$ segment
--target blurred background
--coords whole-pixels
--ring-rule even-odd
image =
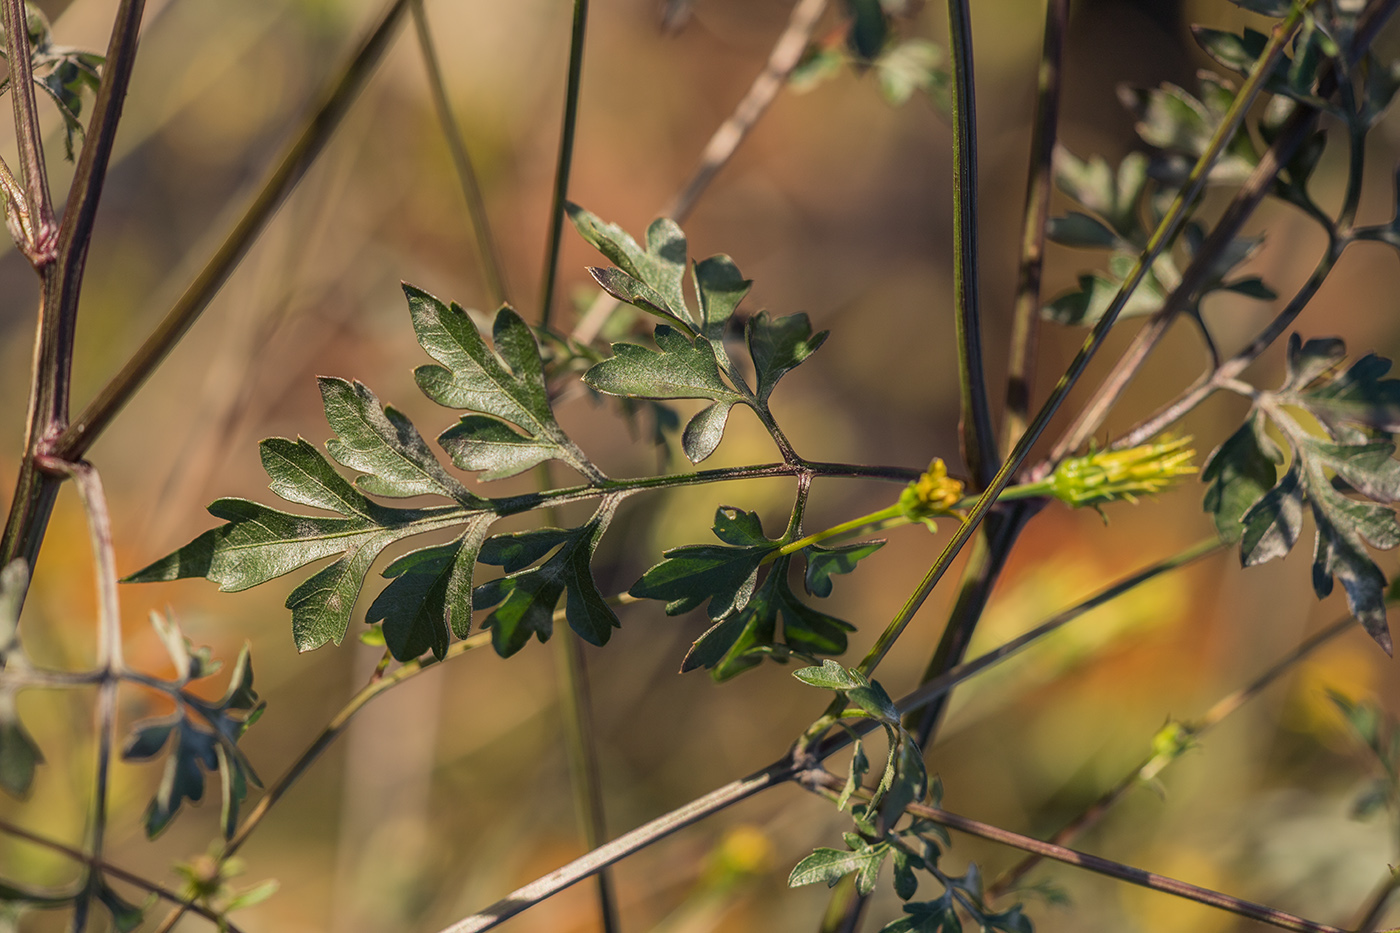
[[[215,524],[203,507],[221,495],[270,501],[256,446],[266,436],[327,438],[315,375],[356,377],[434,436],[454,419],[417,393],[411,369],[424,360],[408,321],[400,280],[489,312],[467,216],[409,27],[405,29],[320,158],[184,342],[90,452],[110,495],[121,572],[133,572]],[[833,338],[776,393],[773,408],[807,458],[923,467],[935,455],[957,464],[956,370],[951,311],[951,132],[924,95],[892,108],[869,75],[847,70],[803,94],[785,90],[685,223],[694,257],[727,252],[755,283],[745,308],[806,313]],[[483,649],[431,671],[376,701],[280,803],[244,850],[242,885],[277,877],[280,893],[233,918],[245,931],[436,931],[584,852],[569,791],[553,650],[533,642],[507,664]],[[1302,544],[1289,559],[1246,571],[1227,553],[1135,591],[960,691],[930,761],[951,810],[1034,835],[1051,833],[1143,760],[1167,719],[1192,719],[1346,610],[1341,596],[1316,601]],[[328,78],[382,8],[380,0],[148,0],[144,37],[88,266],[75,368],[74,404],[83,405],[138,346],[218,240]],[[1392,819],[1348,817],[1374,766],[1345,729],[1326,691],[1400,711],[1397,669],[1359,630],[1335,638],[1162,774],[1158,793],[1139,786],[1080,848],[1345,927],[1399,856]],[[570,199],[638,235],[688,178],[706,141],[758,74],[792,7],[786,0],[698,0],[683,30],[662,33],[655,0],[616,0],[592,5]],[[827,703],[773,663],[723,685],[676,671],[704,621],[631,606],[607,650],[588,649],[610,830],[618,834],[775,759]],[[573,6],[561,0],[429,0],[427,7],[451,97],[481,179],[514,304],[535,320]],[[816,845],[838,846],[848,821],[826,802],[789,786],[735,807],[622,862],[615,873],[625,930],[815,930],[829,893],[784,885],[791,866]],[[381,650],[357,643],[363,604],[343,645],[297,655],[283,603],[293,578],[229,596],[202,580],[121,588],[129,664],[168,675],[171,666],[146,617],[168,609],[192,639],[229,663],[247,642],[268,712],[242,742],[264,782],[280,774],[366,679]],[[972,651],[984,651],[1124,575],[1213,533],[1194,480],[1158,500],[1081,513],[1052,505],[1030,524],[1006,570]],[[1186,26],[1266,26],[1231,3],[1088,0],[1073,7],[1060,138],[1074,153],[1116,161],[1136,143],[1116,85],[1193,84],[1205,62]],[[990,379],[1002,385],[1044,4],[985,0],[974,5],[982,177],[982,278]],[[790,506],[792,483],[765,480],[632,499],[598,554],[601,585],[622,591],[668,547],[705,541],[717,505],[760,510],[773,534]],[[47,757],[28,801],[0,799],[2,817],[79,846],[93,758],[90,693],[26,692],[19,711]],[[65,668],[92,664],[94,597],[85,522],[70,489],[59,500],[22,626],[35,661]],[[1227,915],[1057,865],[1029,876],[1065,894],[1069,907],[1024,895],[1038,930],[1209,931],[1253,928]],[[1297,326],[1305,336],[1344,336],[1352,352],[1400,353],[1396,257],[1379,245],[1352,249]],[[218,832],[216,794],[149,843],[140,825],[160,764],[116,767],[110,860],[176,887],[172,864],[204,852]],[[907,527],[835,589],[830,610],[858,625],[849,658],[861,656],[942,548],[942,535]],[[11,249],[0,258],[0,486],[12,490],[22,439],[37,288],[25,261]],[[611,476],[646,474],[664,457],[606,406],[576,394],[560,405],[560,420]],[[1248,227],[1268,240],[1248,269],[1288,296],[1311,271],[1324,239],[1293,211],[1268,203]],[[1196,333],[1181,325],[1169,337],[1106,426],[1114,435],[1182,389],[1207,363]],[[913,687],[943,626],[951,586],[929,601],[879,676],[896,697]],[[887,505],[897,486],[830,479],[814,484],[811,530]],[[60,43],[103,50],[115,0],[42,0]],[[505,924],[507,931],[597,930],[591,885],[579,885]],[[1389,219],[1400,126],[1392,117],[1372,133],[1363,223]],[[78,877],[74,865],[48,851],[0,836],[0,875],[57,886]],[[565,230],[558,320],[566,328],[597,293],[583,269],[600,258]],[[1261,327],[1277,306],[1225,295],[1204,308],[1227,353]],[[1244,406],[1233,396],[1206,403],[1182,427],[1203,457],[1239,423]],[[757,420],[736,414],[713,466],[774,460]],[[1083,337],[1052,325],[1042,332],[1037,405]],[[1045,297],[1064,291],[1103,257],[1051,247]],[[990,878],[1019,854],[957,837],[945,869],[975,859]],[[1345,164],[1333,146],[1312,185],[1323,204],[1337,203]],[[151,694],[123,687],[122,724],[168,712]],[[930,3],[907,31],[943,43],[944,9]],[[68,183],[57,117],[48,113],[54,186]],[[900,915],[886,884],[869,909],[870,931]],[[1261,386],[1277,385],[1283,364],[1275,351],[1250,371]],[[64,916],[32,914],[20,930],[67,929]],[[1099,357],[1110,362],[1136,327],[1124,324]],[[1090,369],[1081,401],[1108,363]],[[832,9],[817,35],[841,27]],[[526,489],[528,475],[490,490]]]

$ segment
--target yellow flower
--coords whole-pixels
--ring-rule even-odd
[[[926,472],[916,481],[908,485],[901,494],[898,505],[904,516],[910,521],[928,521],[932,516],[946,514],[963,498],[964,483],[948,476],[946,465],[940,458],[935,458]]]
[[[1067,459],[1059,464],[1049,480],[1051,494],[1072,506],[1099,505],[1107,502],[1121,500],[1136,504],[1137,496],[1157,494],[1172,485],[1178,477],[1194,474],[1197,468],[1191,463],[1196,451],[1188,448],[1191,438],[1186,437],[1114,451],[1095,451],[1083,457]]]

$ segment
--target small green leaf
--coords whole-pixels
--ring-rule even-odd
[[[902,907],[906,915],[883,927],[879,933],[962,933],[963,927],[958,915],[950,892],[946,892],[943,896],[934,901],[905,903]]]
[[[865,753],[863,744],[859,738],[853,738],[852,757],[849,765],[847,781],[837,801],[838,810],[844,810],[855,792],[863,786],[863,781],[870,768],[870,762]]]
[[[44,762],[43,756],[36,744],[19,719],[13,690],[0,691],[0,789],[17,798],[27,798],[38,765]]]
[[[1299,462],[1295,459],[1279,483],[1248,509],[1242,517],[1241,558],[1243,566],[1252,566],[1286,555],[1296,542],[1301,532],[1304,493],[1300,478]]]
[[[918,878],[914,869],[923,867],[923,860],[897,847],[892,847],[894,859],[894,888],[897,895],[902,900],[907,901],[917,893],[918,883]]]
[[[656,399],[701,398],[732,404],[744,400],[742,396],[729,387],[721,377],[714,346],[705,337],[690,338],[666,325],[658,325],[655,330],[656,351],[635,344],[619,343],[612,346],[614,356],[590,368],[583,377],[585,382],[600,392],[621,396]]]
[[[558,455],[558,445],[552,441],[529,437],[516,432],[504,422],[484,415],[468,414],[438,436],[438,441],[457,467],[465,471],[480,471],[478,478],[484,482],[516,475]]]
[[[1126,245],[1119,235],[1098,220],[1080,212],[1072,212],[1062,217],[1051,218],[1047,224],[1046,235],[1051,241],[1066,246],[1078,248],[1094,248],[1109,249],[1120,248]]]
[[[803,312],[774,319],[766,310],[749,319],[746,331],[746,337],[750,354],[754,363],[757,380],[757,397],[760,403],[766,403],[777,383],[783,376],[802,363],[824,343],[829,332],[823,331],[814,335],[807,315]]]
[[[698,463],[708,458],[714,451],[722,440],[729,413],[733,406],[733,402],[723,401],[706,406],[689,420],[682,434],[682,450],[692,463]]]
[[[789,887],[796,887],[823,881],[828,887],[834,886],[842,877],[853,872],[857,873],[857,889],[863,896],[873,892],[880,868],[891,851],[887,843],[868,845],[862,843],[862,847],[855,851],[847,852],[823,847],[819,848],[798,863],[790,874],[788,881]]]
[[[442,467],[412,423],[395,409],[383,407],[374,393],[360,383],[322,376],[319,380],[327,421],[338,436],[327,442],[328,453],[340,464],[365,474],[355,481],[362,490],[373,495],[398,498],[422,495],[439,495],[472,507],[483,505],[483,501],[469,492]]]
[[[852,54],[859,60],[867,62],[874,60],[884,46],[888,35],[888,27],[884,11],[879,0],[845,0],[845,5],[851,24],[847,37],[847,44]]]
[[[603,288],[624,302],[671,319],[687,329],[696,330],[695,323],[685,304],[682,285],[687,261],[687,241],[679,226],[669,218],[659,218],[648,227],[646,248],[642,249],[621,227],[605,222],[589,212],[571,203],[566,203],[566,211],[575,228],[583,238],[614,263],[623,275],[614,274],[616,270],[589,269]]]
[[[844,691],[869,686],[869,680],[857,670],[848,670],[834,660],[825,659],[820,667],[807,667],[793,672],[793,676],[804,683],[818,688]]]
[[[832,590],[833,582],[831,578],[833,574],[848,574],[853,572],[858,562],[879,550],[886,542],[882,539],[829,548],[813,545],[803,550],[807,565],[804,582],[807,593],[820,598],[828,597]]]
[[[701,311],[701,332],[710,339],[716,341],[721,339],[726,325],[752,285],[751,280],[744,279],[737,266],[729,256],[720,254],[696,263],[693,270],[693,278]]]
[[[1255,414],[1213,452],[1202,469],[1201,480],[1210,484],[1204,500],[1204,510],[1212,514],[1220,537],[1227,542],[1238,541],[1244,532],[1242,520],[1247,511],[1273,487],[1278,478],[1277,465],[1283,462],[1283,454],[1264,432],[1262,418]]]

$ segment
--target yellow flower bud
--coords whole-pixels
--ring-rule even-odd
[[[1186,437],[1114,451],[1095,451],[1083,457],[1067,459],[1059,464],[1049,481],[1052,494],[1073,507],[1097,506],[1107,502],[1121,500],[1136,504],[1138,496],[1156,494],[1171,486],[1178,477],[1195,473],[1197,468],[1191,463],[1196,451],[1188,448],[1191,438]]]
[[[948,513],[963,497],[964,483],[948,476],[946,465],[940,458],[935,458],[926,472],[916,481],[908,485],[900,495],[899,506],[904,516],[911,521],[927,521],[934,516]]]

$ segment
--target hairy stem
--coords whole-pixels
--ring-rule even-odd
[[[565,104],[547,233],[548,243],[542,279],[540,321],[541,327],[548,328],[551,318],[561,245],[564,211],[570,176],[574,144],[588,8],[588,0],[574,0]]]
[[[509,302],[505,279],[478,179],[459,125],[453,114],[424,6],[423,0],[412,0],[412,12],[418,44],[425,68],[433,104],[461,186],[473,229],[478,261],[490,300],[495,307]]]

